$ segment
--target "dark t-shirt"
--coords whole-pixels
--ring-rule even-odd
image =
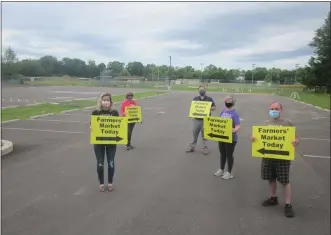
[[[119,114],[117,110],[94,110],[91,115],[96,116],[119,116]],[[91,120],[90,123],[91,125]]]
[[[94,110],[91,115],[100,116],[119,116],[119,114],[117,110]]]
[[[210,102],[212,103],[211,107],[215,107],[216,106],[214,101],[211,97],[207,96],[204,96],[202,99],[201,96],[197,96],[195,97],[194,97],[193,101],[201,101]],[[201,120],[204,118],[196,118],[195,119]],[[211,116],[211,111],[209,115]]]

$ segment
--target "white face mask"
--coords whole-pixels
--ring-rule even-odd
[[[102,106],[107,108],[110,107],[110,101],[106,100],[102,100],[102,103],[101,101]]]

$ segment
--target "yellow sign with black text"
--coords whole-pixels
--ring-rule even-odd
[[[97,116],[91,115],[91,129],[90,144],[127,144],[128,140],[127,138],[128,122],[126,117],[110,116]]]
[[[287,126],[252,126],[252,136],[255,137],[255,141],[252,144],[252,156],[257,157],[277,159],[290,160],[294,160],[295,156],[295,149],[293,145],[292,146],[292,141],[295,140],[295,127]]]
[[[204,138],[215,141],[218,141],[228,143],[232,143],[232,135],[233,137],[232,130],[232,119],[220,117],[204,117],[203,123],[204,133]]]
[[[141,107],[139,106],[129,106],[125,108],[126,117],[128,118],[128,123],[135,123],[142,122],[142,114]]]
[[[192,118],[201,118],[205,117],[210,116],[211,107],[212,103],[211,102],[201,101],[192,101],[190,108],[189,117]]]

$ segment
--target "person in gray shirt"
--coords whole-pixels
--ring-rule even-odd
[[[291,161],[289,160],[276,159],[262,158],[261,171],[261,179],[270,181],[269,182],[270,191],[271,195],[267,199],[263,201],[262,206],[273,206],[278,205],[278,198],[276,194],[277,181],[281,183],[284,187],[285,201],[285,217],[294,217],[294,212],[291,203],[291,187],[289,178]],[[275,126],[293,126],[293,124],[288,120],[282,118],[281,115],[283,110],[282,105],[278,102],[274,102],[270,104],[269,113],[270,119],[265,122],[264,125]],[[291,141],[293,146],[297,146],[299,142],[299,138],[296,136],[295,140]],[[251,140],[252,142],[256,140],[255,136],[251,136]]]
[[[201,132],[201,136],[203,143],[203,147],[202,152],[206,155],[209,153],[207,145],[207,141],[204,137],[203,126],[203,118],[194,118],[193,121],[193,140],[186,151],[187,153],[194,152],[200,132]],[[199,96],[197,96],[192,100],[194,101],[198,101],[211,102],[211,111],[216,109],[216,106],[214,100],[210,97],[206,95],[206,88],[203,86],[199,86]]]

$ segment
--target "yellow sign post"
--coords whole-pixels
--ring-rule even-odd
[[[211,106],[212,103],[211,102],[201,101],[192,101],[190,108],[189,117],[192,118],[202,118],[208,116],[210,116]]]
[[[108,116],[93,116],[95,115],[91,116],[91,130],[90,143],[93,144],[127,144],[127,134],[128,122],[126,117]]]
[[[126,117],[128,118],[128,123],[135,123],[142,122],[142,114],[141,107],[139,106],[129,106],[125,108]]]
[[[228,143],[232,143],[232,119],[220,117],[204,117],[203,123],[204,133],[204,138],[215,141],[218,141]]]
[[[252,136],[257,139],[252,143],[252,156],[255,157],[270,158],[277,159],[290,160],[294,160],[295,156],[295,149],[292,144],[292,142],[295,138],[295,127],[285,126],[252,126]]]

